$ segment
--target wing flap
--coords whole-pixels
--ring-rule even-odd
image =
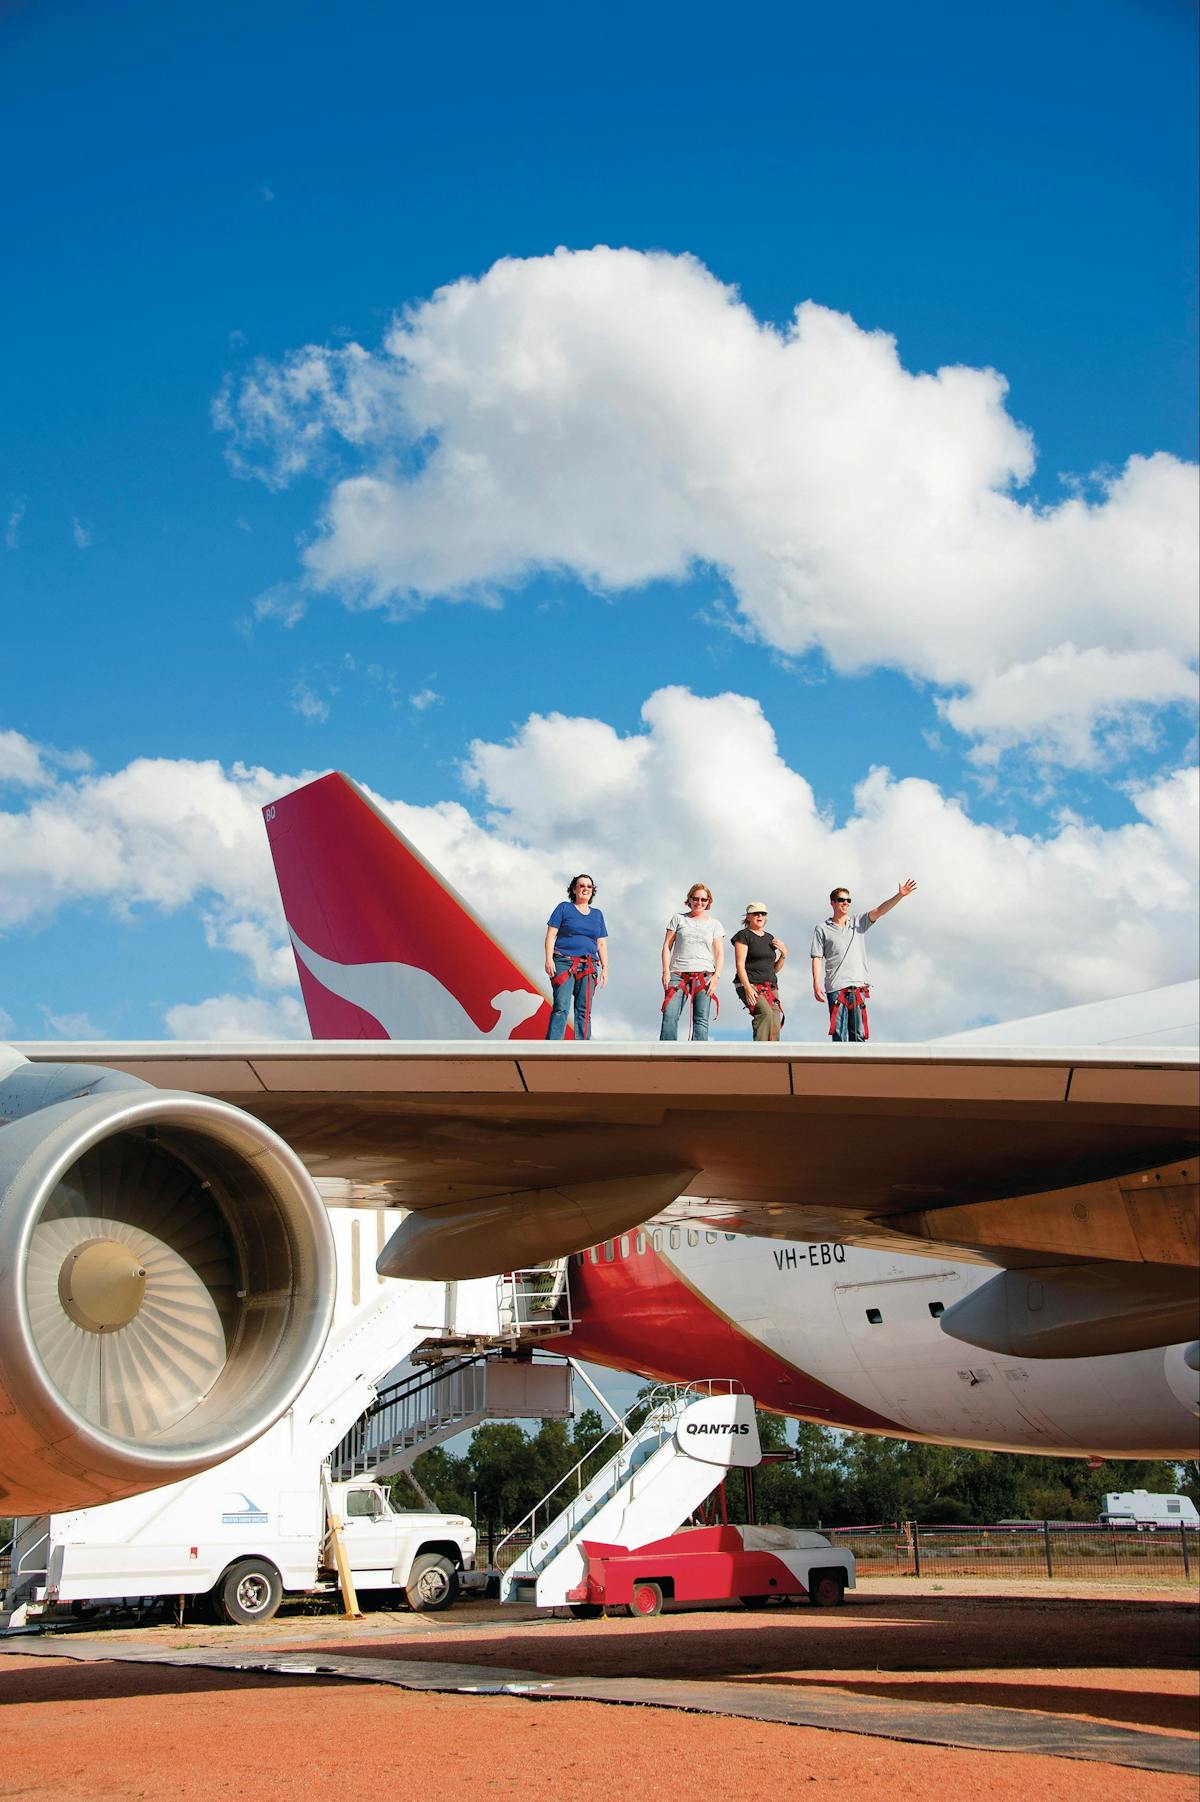
[[[1011,1255],[1056,1254],[1068,1257],[1195,1267],[1197,1263],[1198,1166],[1184,1164],[1038,1194],[1027,1194],[979,1204],[918,1211],[889,1220],[895,1230],[994,1252],[998,1262],[1005,1263]]]

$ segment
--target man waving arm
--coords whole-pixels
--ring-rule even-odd
[[[868,912],[868,917],[872,924],[876,922],[916,889],[917,885],[916,881],[910,878],[902,881],[899,885],[897,892]]]

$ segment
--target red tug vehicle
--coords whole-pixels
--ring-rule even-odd
[[[835,1607],[855,1583],[854,1555],[837,1549],[818,1531],[754,1524],[753,1468],[762,1462],[791,1458],[789,1453],[761,1453],[752,1399],[728,1384],[706,1383],[664,1393],[636,1433],[621,1425],[625,1440],[581,1492],[538,1532],[537,1515],[577,1472],[569,1473],[529,1520],[530,1545],[502,1575],[501,1599],[567,1607],[580,1619],[618,1612],[651,1619],[667,1604],[739,1600],[748,1608],[764,1607],[774,1599]],[[748,1525],[729,1523],[724,1480],[732,1466],[742,1468],[746,1480]]]

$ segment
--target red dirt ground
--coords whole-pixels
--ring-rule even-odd
[[[0,1798],[34,1802],[141,1802],[150,1799],[322,1802],[363,1792],[424,1802],[527,1801],[531,1793],[554,1802],[643,1802],[664,1789],[673,1802],[751,1802],[831,1791],[837,1797],[927,1802],[931,1794],[1018,1802],[1195,1802],[1190,1778],[1014,1753],[983,1753],[658,1709],[414,1693],[365,1683],[8,1655],[0,1659],[0,1703],[6,1756]],[[280,1621],[273,1650],[295,1656],[307,1642],[318,1652],[479,1663],[567,1673],[673,1676],[838,1687],[857,1694],[1029,1707],[1170,1733],[1186,1732],[1195,1723],[1195,1611],[1175,1601],[1091,1603],[858,1595],[842,1611],[786,1610],[770,1617],[696,1612],[646,1622],[512,1622],[471,1606],[460,1623],[416,1617],[351,1624]],[[232,1643],[228,1634],[196,1627],[146,1633],[146,1649]],[[235,1641],[259,1652],[272,1642],[270,1631]]]
[[[0,1796],[31,1802],[206,1802],[216,1798],[250,1802],[321,1802],[360,1793],[419,1798],[421,1802],[527,1802],[531,1794],[577,1802],[647,1802],[648,1793],[668,1792],[674,1802],[762,1802],[763,1795],[819,1795],[826,1785],[835,1796],[926,1802],[931,1794],[1020,1802],[1194,1802],[1195,1784],[1187,1778],[1019,1754],[979,1753],[670,1711],[418,1694],[377,1686],[139,1666],[6,1658],[1,1672],[6,1773]]]

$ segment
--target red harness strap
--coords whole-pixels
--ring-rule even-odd
[[[686,999],[691,1001],[694,1032],[695,1001],[698,994],[707,991],[708,985],[712,977],[712,973],[693,972],[677,972],[671,986],[665,991],[661,1012],[665,1013],[667,1006],[674,996],[682,991]],[[719,1015],[719,997],[715,993],[710,997],[714,1019]]]
[[[590,1038],[590,1007],[598,975],[598,966],[595,958],[589,954],[580,954],[571,958],[567,969],[556,974],[552,979],[552,985],[559,988],[569,980],[577,981],[581,978],[585,981],[584,1038]]]
[[[744,1003],[752,1014],[759,998],[766,999],[771,1008],[778,1010],[780,1017],[780,1028],[785,1022],[786,1017],[783,1011],[781,999],[776,986],[770,982],[757,984],[749,983],[741,992]]]
[[[864,1041],[869,1040],[869,1024],[867,1002],[870,992],[868,984],[842,989],[829,997],[830,1017],[829,1036],[834,1037],[839,1023],[839,1016],[842,1010],[848,1011],[851,1006],[857,1008],[861,1015]]]

